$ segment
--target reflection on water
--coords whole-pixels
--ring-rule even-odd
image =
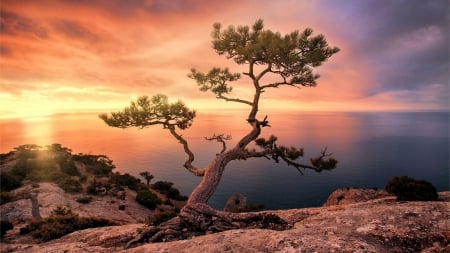
[[[247,196],[250,202],[264,203],[268,208],[289,208],[321,205],[330,192],[339,187],[383,187],[392,176],[407,175],[432,182],[440,190],[448,190],[449,152],[449,113],[275,113],[269,115],[270,128],[264,128],[262,136],[277,135],[281,144],[305,147],[305,159],[315,155],[326,145],[339,161],[338,168],[330,172],[317,173],[307,171],[304,177],[293,168],[262,159],[253,159],[231,162],[224,173],[222,182],[209,204],[217,208],[222,208],[227,198],[235,192],[240,192]],[[157,126],[144,129],[120,129],[107,127],[95,114],[78,114],[76,115],[62,115],[36,120],[1,120],[0,152],[7,152],[19,145],[30,143],[41,145],[60,143],[78,153],[104,154],[113,159],[118,171],[131,173],[136,176],[142,171],[149,171],[155,176],[155,180],[170,180],[185,194],[189,194],[199,179],[187,172],[182,166],[186,157],[180,144],[165,130]],[[182,132],[196,155],[195,165],[199,166],[206,165],[221,148],[219,143],[206,141],[203,137],[215,134],[231,134],[233,138],[227,145],[235,145],[241,137],[250,130],[245,120],[247,114],[238,112],[231,115],[199,114],[192,128]]]

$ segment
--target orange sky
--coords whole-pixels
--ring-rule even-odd
[[[53,113],[116,110],[128,105],[130,100],[141,95],[165,94],[174,99],[182,99],[187,105],[200,111],[233,108],[242,106],[215,100],[212,94],[200,92],[194,81],[186,77],[191,67],[206,71],[215,66],[227,66],[238,73],[245,70],[240,66],[235,66],[233,62],[215,54],[209,41],[213,22],[220,22],[224,25],[251,25],[259,18],[264,19],[265,27],[282,34],[310,27],[316,32],[324,34],[330,45],[339,47],[341,51],[316,70],[321,76],[317,87],[298,89],[288,87],[268,92],[263,97],[261,109],[306,110],[372,110],[449,110],[448,66],[448,1],[432,1],[426,4],[421,1],[383,1],[383,7],[374,0],[360,1],[355,0],[343,1],[322,0],[310,1],[233,0],[227,1],[176,0],[172,1],[154,0],[111,1],[105,0],[79,1],[19,1],[5,0],[0,3],[0,118],[39,116]],[[252,95],[247,82],[243,79],[234,85],[235,97],[246,98]]]

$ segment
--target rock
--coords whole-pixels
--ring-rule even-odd
[[[395,202],[395,196],[388,196],[351,204],[332,205],[324,207],[268,211],[263,212],[275,214],[294,226],[291,230],[278,231],[263,229],[238,229],[196,237],[186,240],[163,243],[145,244],[138,247],[125,250],[122,244],[143,228],[144,224],[137,224],[89,229],[75,232],[56,240],[40,244],[23,241],[13,241],[9,232],[0,245],[0,252],[130,252],[134,253],[149,252],[283,252],[450,252],[450,233],[449,226],[450,192],[440,193],[440,199],[448,201],[410,202]]]
[[[350,188],[342,188],[336,190],[332,193],[331,193],[326,201],[323,206],[343,205],[356,203],[361,202],[366,202],[366,201],[384,197],[392,196],[384,190],[378,189],[372,189]]]
[[[36,189],[38,192],[37,198],[39,205],[40,214],[43,218],[48,217],[57,206],[70,209],[82,217],[89,217],[104,218],[119,224],[144,223],[150,214],[150,210],[137,203],[135,200],[136,193],[127,189],[124,201],[112,196],[93,196],[93,200],[88,204],[81,204],[75,200],[83,196],[83,194],[70,194],[66,193],[56,185],[52,183],[40,183],[40,187]],[[0,219],[9,220],[15,224],[22,223],[32,219],[32,202],[28,199],[22,199],[17,201],[6,203],[0,206]],[[126,206],[125,210],[121,210],[120,206]],[[23,191],[23,188],[15,190],[18,191]]]
[[[225,206],[224,211],[230,212],[234,212],[245,209],[247,205],[247,198],[243,195],[239,193],[234,193],[228,200]]]

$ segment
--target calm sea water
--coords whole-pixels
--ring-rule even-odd
[[[264,159],[253,159],[231,162],[226,169],[219,187],[209,203],[214,207],[222,209],[229,196],[236,192],[246,195],[249,202],[262,204],[271,209],[283,209],[322,205],[330,193],[337,188],[346,187],[383,188],[388,180],[394,176],[405,175],[429,181],[435,185],[439,191],[449,190],[449,112],[385,113],[315,113],[271,113],[268,118],[272,127],[264,129],[262,136],[278,135],[280,144],[305,147],[305,160],[315,155],[326,145],[339,161],[337,170],[318,173],[306,170],[302,176],[295,168]],[[157,126],[141,130],[109,128],[94,114],[74,114],[21,120],[0,120],[0,153],[5,153],[20,145],[30,143],[42,145],[60,143],[72,149],[74,153],[104,154],[113,159],[119,172],[127,172],[136,176],[142,171],[149,171],[155,176],[155,180],[165,180],[173,182],[187,196],[200,180],[181,167],[186,157],[181,146],[167,131]],[[235,112],[231,114],[199,114],[192,128],[183,132],[183,136],[188,140],[196,156],[195,164],[199,166],[206,165],[222,147],[218,143],[205,141],[204,137],[220,133],[231,134],[233,138],[227,145],[232,146],[250,129],[245,120],[246,113]]]

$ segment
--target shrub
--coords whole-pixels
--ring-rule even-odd
[[[154,210],[155,209],[157,205],[161,204],[161,200],[153,193],[147,190],[139,190],[136,197],[136,201],[142,205],[143,205],[152,210]]]
[[[413,178],[405,176],[400,177],[395,177],[390,180],[387,184],[385,188],[387,192],[396,195],[398,201],[433,201],[438,200],[438,195],[435,187],[429,182],[422,180],[417,180]]]
[[[169,220],[174,217],[177,216],[177,213],[173,211],[168,211],[166,212],[162,212],[155,215],[149,219],[149,225],[153,225],[156,226],[164,222]]]
[[[73,161],[73,160],[67,158],[65,159],[60,159],[59,162],[60,167],[62,172],[68,175],[73,176],[80,176],[81,174],[75,165],[75,164]]]
[[[22,185],[20,177],[15,176],[10,173],[0,173],[0,187],[1,191],[9,191],[14,190],[21,187]]]
[[[180,195],[180,193],[178,189],[172,187],[173,185],[173,183],[171,182],[163,181],[159,181],[152,185],[152,188],[165,195],[169,198],[176,200],[183,201],[187,200],[188,198],[185,196]]]
[[[152,185],[152,188],[162,193],[164,193],[171,189],[173,184],[172,182],[162,181],[158,181]]]
[[[73,156],[72,160],[81,162],[85,164],[88,172],[98,177],[105,176],[109,176],[112,172],[112,171],[115,167],[112,160],[107,157],[108,156],[100,155],[94,155],[80,154],[78,155],[73,155]]]
[[[57,180],[57,182],[58,186],[64,190],[65,192],[74,193],[80,192],[82,191],[82,187],[79,181],[68,177],[62,177],[62,178]]]
[[[4,238],[3,237],[7,232],[9,230],[13,229],[14,226],[13,225],[10,221],[2,220],[0,220],[0,238]]]
[[[92,197],[90,196],[86,196],[78,198],[77,197],[76,201],[82,204],[87,204],[92,202]]]
[[[140,189],[140,181],[136,178],[127,173],[124,174],[114,173],[111,176],[110,181],[113,185],[114,184],[121,186],[125,186],[132,190],[137,191]]]
[[[105,194],[111,189],[111,185],[109,183],[105,183],[99,182],[94,180],[93,182],[89,184],[86,190],[88,194],[95,195],[101,194]]]
[[[20,229],[20,233],[23,234],[30,233],[33,237],[41,240],[42,241],[48,241],[59,238],[65,235],[75,231],[84,229],[89,228],[112,225],[114,224],[105,219],[80,217],[74,213],[69,209],[58,207],[52,213],[49,217],[44,219],[40,221],[36,221],[32,222],[28,225]]]
[[[14,196],[12,193],[8,192],[0,192],[0,205],[2,205],[6,203],[11,202]]]

